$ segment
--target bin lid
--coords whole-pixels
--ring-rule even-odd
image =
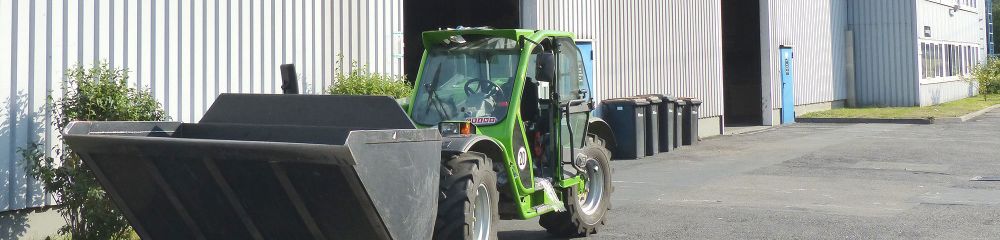
[[[672,96],[673,95],[665,94],[646,94],[637,96],[647,96],[659,98],[661,102],[673,102],[677,100],[677,98]]]
[[[678,99],[674,101],[676,105],[687,105],[687,102],[683,99]]]
[[[628,105],[643,106],[648,105],[650,104],[648,99],[642,98],[615,98],[613,99],[609,99],[602,101],[603,104],[616,105]]]
[[[663,96],[651,95],[638,95],[634,97],[636,98],[645,99],[649,101],[652,104],[658,104],[662,102],[663,102],[662,97]]]
[[[685,98],[681,98],[689,104],[698,105],[702,103],[703,103],[703,101],[699,99],[695,98],[683,97]]]

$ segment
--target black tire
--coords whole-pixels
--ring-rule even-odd
[[[482,153],[469,152],[442,158],[440,190],[437,219],[434,229],[434,239],[445,240],[462,240],[475,239],[473,228],[476,219],[476,205],[477,189],[483,185],[488,193],[490,203],[488,207],[491,218],[488,235],[489,239],[496,239],[496,228],[499,221],[499,214],[498,210],[499,194],[496,187],[496,175],[492,168],[492,161]]]
[[[599,227],[605,225],[607,217],[607,213],[610,208],[610,196],[613,189],[611,185],[611,178],[610,157],[602,145],[594,144],[583,148],[581,152],[595,159],[603,176],[601,197],[595,208],[589,213],[583,210],[583,205],[578,201],[579,196],[576,186],[563,191],[563,200],[566,204],[567,211],[549,213],[541,216],[539,223],[543,227],[551,234],[558,237],[583,237],[597,233]]]
[[[609,149],[607,145],[607,141],[604,139],[594,134],[590,134],[587,139],[587,146],[594,146],[598,147],[605,153],[609,160],[612,156],[612,152]]]

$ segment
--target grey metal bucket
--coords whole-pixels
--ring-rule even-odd
[[[143,239],[427,239],[431,237],[437,208],[441,139],[437,131],[432,129],[417,130],[396,102],[386,97],[295,95],[250,95],[222,94],[198,124],[171,122],[73,122],[64,134],[67,144],[82,157]]]

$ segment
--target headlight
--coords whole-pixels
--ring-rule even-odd
[[[442,136],[459,135],[470,135],[476,133],[475,125],[474,125],[469,122],[441,122],[438,127],[439,130]]]

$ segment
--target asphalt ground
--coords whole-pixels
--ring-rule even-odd
[[[1000,110],[996,110],[969,122],[928,125],[874,124],[793,124],[753,134],[709,138],[697,145],[639,160],[612,162],[614,190],[611,209],[606,226],[589,238],[598,239],[1000,239],[1000,182],[969,181],[976,176],[1000,176]],[[551,239],[535,220],[501,221],[499,235],[501,239]]]

